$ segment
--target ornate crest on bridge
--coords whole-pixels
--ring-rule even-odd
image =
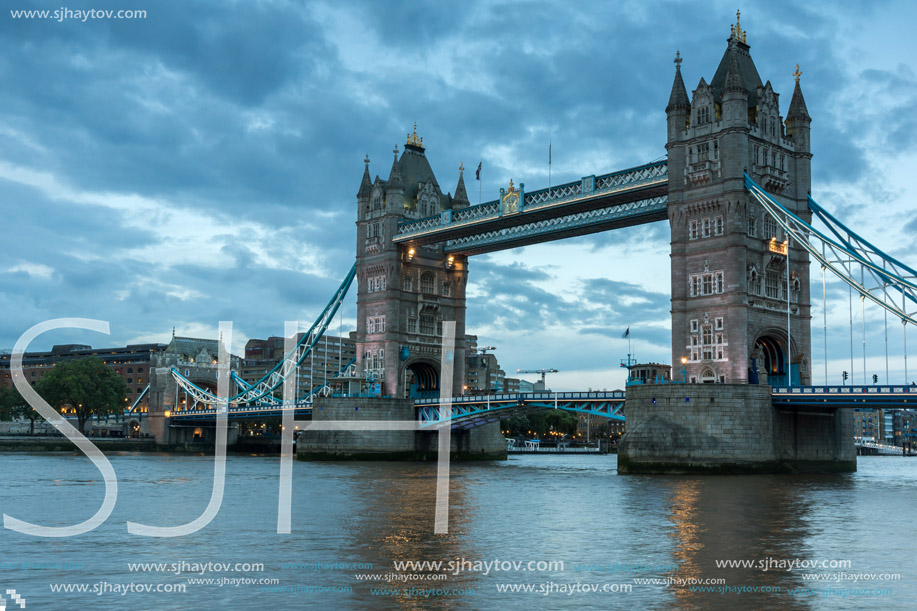
[[[515,188],[511,179],[507,190],[501,189],[501,202],[502,214],[512,214],[520,212],[520,193]]]

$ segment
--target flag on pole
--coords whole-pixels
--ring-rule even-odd
[[[480,161],[476,171],[476,180],[480,180],[480,176],[482,168],[482,161]]]
[[[629,338],[629,325],[626,330],[622,336],[622,338],[626,339]]]

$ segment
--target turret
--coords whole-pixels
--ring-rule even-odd
[[[460,173],[457,186],[456,187],[455,194],[452,199],[452,209],[455,210],[466,208],[470,205],[470,202],[467,195],[463,177],[463,172],[464,168],[463,164],[460,164],[459,169]]]
[[[688,124],[688,120],[691,107],[681,73],[680,68],[682,60],[680,54],[677,50],[674,62],[676,66],[676,72],[668,104],[666,108],[668,131],[668,142],[672,142],[678,138],[678,134],[684,131]]]
[[[722,111],[724,123],[728,126],[744,126],[748,121],[748,115],[749,93],[744,83],[735,50],[732,50],[729,66],[727,71],[723,93]]]
[[[793,139],[796,144],[796,152],[810,152],[810,130],[811,118],[808,113],[807,109],[800,85],[800,80],[801,72],[797,63],[794,74],[795,78],[795,86],[785,123],[786,127],[786,136]]]
[[[396,145],[393,151],[394,157],[393,165],[387,182],[386,195],[386,206],[388,210],[395,211],[401,211],[403,207],[404,199],[403,195],[404,191],[404,186],[399,168],[398,147]]]

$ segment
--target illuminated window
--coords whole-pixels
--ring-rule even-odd
[[[776,220],[769,214],[765,214],[764,221],[764,231],[765,235],[763,237],[769,238],[774,237],[778,237],[778,226]]]

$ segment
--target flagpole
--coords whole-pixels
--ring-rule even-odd
[[[549,179],[548,186],[550,189],[551,185],[551,177],[552,155],[552,143],[550,139],[549,142]]]

